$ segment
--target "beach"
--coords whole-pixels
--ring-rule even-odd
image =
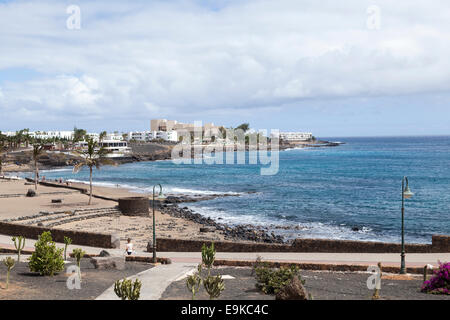
[[[37,215],[41,212],[57,212],[92,209],[116,208],[117,202],[93,197],[91,205],[88,205],[89,195],[70,189],[39,185],[37,190],[38,196],[34,197],[25,197],[28,189],[34,190],[34,186],[22,179],[18,180],[10,180],[0,179],[0,220],[20,223],[24,223],[26,217],[32,217]],[[147,217],[136,216],[132,217],[116,214],[57,225],[58,229],[78,230],[105,233],[114,233],[119,235],[121,240],[121,248],[125,248],[126,238],[131,238],[137,250],[146,250],[148,241],[151,241],[153,232],[153,224],[152,209]],[[224,235],[217,232],[199,233],[200,229],[203,225],[189,220],[164,214],[156,209],[155,214],[157,237],[214,240],[224,240]],[[150,194],[135,193],[123,188],[93,186],[93,194],[113,198],[127,197],[135,195],[150,197]],[[71,185],[88,189],[88,185],[79,183],[71,183]],[[61,199],[63,203],[52,203],[52,199]]]

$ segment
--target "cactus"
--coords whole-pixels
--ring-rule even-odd
[[[81,281],[81,270],[80,266],[81,260],[86,253],[86,252],[81,249],[74,249],[72,254],[76,259],[78,268],[78,272],[80,281]]]
[[[216,252],[214,246],[214,241],[209,248],[206,244],[203,244],[202,249],[202,262],[208,269],[208,277],[210,274],[210,270],[214,263],[215,258],[215,254]]]
[[[8,257],[2,261],[4,262],[4,263],[7,268],[7,276],[6,285],[6,289],[8,289],[9,285],[9,281],[10,273],[11,269],[15,266],[15,260],[13,259],[14,258]]]
[[[64,236],[64,245],[65,243],[64,252],[64,260],[67,260],[66,255],[68,246],[72,243],[72,239],[68,237]]]
[[[198,273],[196,273],[188,277],[186,281],[186,284],[189,290],[191,291],[192,295],[192,300],[195,300],[195,296],[197,292],[198,293],[202,280],[200,276],[199,277],[200,272],[201,274],[202,268],[201,264],[199,264],[198,269]]]
[[[130,280],[124,278],[121,282],[121,280],[117,280],[114,285],[114,291],[118,297],[122,299],[123,300],[138,300],[140,296],[140,291],[142,284],[140,280],[136,279],[134,283]]]
[[[78,270],[80,279],[81,281],[81,268],[80,263],[81,265],[81,260],[86,253],[86,252],[81,249],[74,249],[72,254],[75,258],[77,262]]]
[[[208,275],[203,281],[204,287],[210,297],[210,300],[214,299],[219,297],[221,293],[225,288],[225,286],[222,278],[220,275],[214,276],[216,277]]]
[[[21,236],[17,236],[19,237],[13,237],[12,240],[14,243],[15,247],[17,251],[18,256],[18,260],[16,261],[20,262],[21,251],[22,251],[25,245],[25,238]]]

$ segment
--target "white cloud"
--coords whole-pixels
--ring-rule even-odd
[[[450,31],[450,3],[439,1],[376,1],[382,11],[381,30],[368,30],[366,26],[368,1],[353,0],[340,3],[333,1],[262,0],[223,2],[219,10],[200,5],[207,2],[186,0],[167,2],[154,1],[129,4],[118,1],[78,1],[81,11],[81,30],[66,30],[66,6],[59,2],[13,2],[0,5],[0,68],[23,67],[33,69],[43,74],[39,79],[2,83],[3,101],[0,111],[17,110],[49,110],[64,118],[65,111],[80,118],[118,116],[147,117],[170,111],[172,115],[228,109],[272,108],[304,99],[316,99],[333,97],[376,96],[442,91],[450,90]]]

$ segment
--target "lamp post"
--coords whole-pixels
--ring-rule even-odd
[[[153,209],[153,250],[153,263],[155,263],[157,262],[156,253],[156,232],[155,213],[155,189],[158,185],[160,189],[159,194],[159,198],[161,198],[163,196],[161,183],[153,186],[153,199],[152,203]]]
[[[400,274],[406,274],[405,257],[405,251],[404,230],[404,225],[405,199],[409,199],[410,198],[415,194],[410,191],[408,179],[405,175],[402,180],[402,208],[401,212],[402,218],[401,226],[402,230],[401,243],[401,263]],[[406,187],[405,185],[406,182]]]

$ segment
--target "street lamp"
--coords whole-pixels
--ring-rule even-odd
[[[153,186],[153,202],[152,200],[153,207],[153,263],[155,263],[157,262],[156,253],[156,232],[155,213],[155,189],[158,185],[160,190],[159,193],[158,198],[162,198],[163,196],[161,183]]]
[[[405,205],[404,207],[405,200],[410,198],[415,194],[410,191],[408,179],[405,175],[402,180],[402,213],[401,211],[402,217],[402,229],[401,250],[401,263],[400,274],[406,274],[405,259],[405,250],[404,231],[404,217]],[[405,185],[406,182],[406,187]]]

